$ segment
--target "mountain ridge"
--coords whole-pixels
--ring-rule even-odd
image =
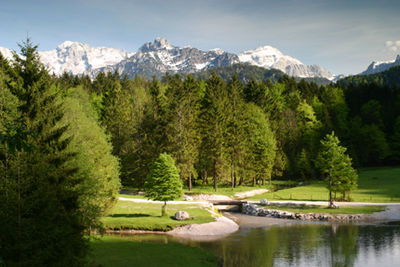
[[[262,46],[252,50],[247,50],[239,54],[230,53],[217,48],[208,51],[204,51],[190,46],[180,47],[171,45],[167,39],[158,37],[152,42],[147,42],[140,47],[137,52],[129,52],[117,49],[105,47],[92,47],[87,44],[78,42],[66,41],[57,46],[57,48],[52,50],[39,52],[42,63],[48,68],[49,72],[56,75],[60,75],[64,72],[75,75],[88,75],[93,79],[99,72],[116,72],[122,75],[126,74],[129,78],[138,75],[142,75],[147,77],[158,76],[163,76],[166,72],[175,73],[193,73],[206,70],[210,68],[226,66],[240,63],[244,63],[269,69],[278,69],[291,76],[303,78],[315,77],[326,78],[330,80],[334,79],[334,75],[329,72],[322,67],[317,65],[306,65],[297,59],[284,54],[276,48],[269,46]],[[8,58],[12,57],[9,49],[0,47],[0,52]]]
[[[394,60],[386,61],[373,61],[367,68],[367,69],[359,74],[357,75],[366,75],[378,73],[386,71],[395,66],[400,66],[400,55],[398,54]]]

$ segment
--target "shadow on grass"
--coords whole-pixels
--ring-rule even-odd
[[[150,215],[148,214],[110,214],[112,215],[108,215],[108,217],[115,217],[113,218],[120,217],[132,218],[137,217],[150,217]]]

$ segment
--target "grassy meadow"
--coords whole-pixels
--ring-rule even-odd
[[[372,202],[381,203],[400,202],[400,167],[381,167],[379,168],[363,168],[359,173],[358,188],[350,194],[353,202]],[[264,198],[270,200],[303,200],[326,201],[328,200],[328,191],[325,187],[325,183],[320,181],[305,185],[266,193],[249,198],[251,200],[259,200]]]
[[[152,203],[137,203],[129,201],[123,201],[119,200],[112,210],[105,216],[101,219],[106,229],[133,229],[140,230],[163,231],[167,231],[179,226],[190,224],[197,224],[210,222],[214,221],[214,219],[209,211],[205,208],[195,204],[167,204],[167,212],[168,216],[161,216],[161,206],[164,204]],[[182,221],[178,221],[172,218],[177,211],[187,211],[191,217],[189,220]]]

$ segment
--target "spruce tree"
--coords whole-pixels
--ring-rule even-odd
[[[172,157],[166,153],[161,153],[157,159],[153,164],[149,173],[145,184],[146,196],[150,199],[160,201],[164,201],[164,206],[163,204],[161,215],[166,217],[166,209],[167,201],[171,201],[182,196],[182,186],[181,181],[179,175],[179,169],[175,165],[174,161]]]
[[[167,116],[167,127],[168,149],[172,155],[176,160],[176,164],[180,171],[181,180],[187,179],[187,184],[190,192],[192,189],[192,180],[197,174],[194,166],[198,159],[198,150],[199,136],[196,121],[199,110],[199,96],[198,87],[196,82],[190,74],[182,83],[180,76],[177,75],[170,79],[167,93],[169,102],[169,106]]]
[[[14,53],[14,63],[10,76],[11,82],[7,84],[10,90],[17,98],[20,104],[18,108],[20,113],[20,127],[27,133],[24,142],[30,150],[17,149],[6,179],[15,185],[9,190],[15,201],[7,202],[8,213],[6,218],[1,218],[1,235],[2,240],[1,253],[7,265],[32,266],[47,266],[56,264],[60,266],[75,266],[83,264],[87,249],[87,242],[84,236],[84,227],[78,205],[78,194],[73,188],[80,182],[74,179],[76,169],[68,167],[68,163],[75,155],[65,151],[70,140],[61,138],[68,127],[58,126],[63,116],[63,110],[56,88],[52,85],[50,77],[45,68],[39,61],[37,46],[33,46],[28,38],[21,46],[21,57]]]
[[[224,168],[226,164],[226,152],[224,144],[224,139],[226,128],[226,110],[228,95],[227,97],[226,83],[214,72],[211,77],[207,80],[205,93],[201,101],[201,105],[199,117],[199,127],[201,135],[201,149],[200,154],[203,167],[211,171],[214,183],[214,190],[217,191],[217,185],[219,178],[223,176]]]
[[[246,134],[244,126],[246,120],[243,115],[245,111],[244,107],[243,92],[243,86],[236,73],[229,82],[227,86],[227,93],[229,96],[227,100],[226,111],[227,116],[225,124],[225,149],[227,152],[230,164],[231,188],[236,187],[237,181],[237,176],[241,168],[243,168],[246,163],[244,160]]]
[[[342,194],[343,199],[349,198],[349,195],[352,190],[356,189],[358,176],[356,171],[352,168],[351,158],[345,154],[347,149],[340,145],[339,139],[335,135],[333,131],[332,133],[327,135],[321,142],[321,149],[317,161],[317,165],[320,169],[322,174],[325,176],[326,186],[329,191],[329,200],[332,205],[334,199],[332,193],[338,192]]]

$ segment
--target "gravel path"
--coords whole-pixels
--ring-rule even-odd
[[[255,190],[247,191],[234,194],[235,197],[239,199],[242,199],[250,197],[268,192],[268,189],[257,189]]]

